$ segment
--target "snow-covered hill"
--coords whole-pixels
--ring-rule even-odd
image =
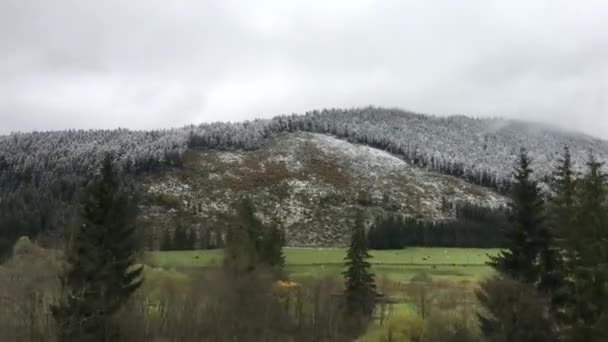
[[[401,156],[415,164],[442,172],[459,176],[473,182],[501,188],[510,181],[514,161],[521,148],[527,149],[534,161],[535,176],[541,179],[550,174],[564,147],[569,146],[576,167],[581,171],[590,153],[600,160],[608,161],[608,141],[575,132],[569,132],[547,125],[512,120],[496,119],[475,119],[464,116],[436,117],[395,110],[369,107],[360,109],[344,110],[329,110],[310,112],[303,116],[282,117],[273,119],[284,130],[302,130],[330,134],[352,141],[382,148]]]
[[[387,152],[320,134],[302,133],[283,133],[275,136],[260,149],[253,151],[189,151],[183,167],[149,177],[145,181],[147,194],[141,217],[144,225],[152,227],[150,231],[158,238],[165,227],[175,226],[176,220],[196,228],[198,234],[221,235],[223,215],[231,215],[238,198],[249,194],[260,216],[267,221],[278,222],[285,228],[288,245],[333,245],[345,243],[356,210],[363,209],[372,217],[379,214],[396,213],[432,220],[449,219],[454,213],[442,205],[447,201],[476,203],[490,208],[505,205],[506,199],[492,191],[451,176],[442,175],[415,167]]]
[[[23,181],[35,183],[46,189],[58,182],[66,182],[78,185],[87,181],[97,168],[102,157],[107,152],[113,153],[120,168],[128,173],[134,174],[179,165],[189,148],[207,148],[217,150],[253,150],[261,147],[276,133],[303,131],[331,135],[350,141],[381,148],[401,157],[413,164],[460,177],[472,182],[500,188],[509,181],[514,159],[520,148],[527,148],[534,160],[535,175],[540,179],[549,174],[564,145],[570,147],[576,167],[581,169],[591,151],[600,160],[608,161],[608,141],[573,132],[567,132],[547,126],[502,119],[474,119],[463,116],[437,117],[411,113],[398,110],[369,107],[360,109],[315,111],[302,115],[279,116],[272,119],[238,123],[216,123],[159,131],[104,130],[18,133],[0,139],[0,189],[15,188]]]
[[[399,209],[406,214],[432,219],[441,218],[443,214],[437,210],[439,194],[470,196],[476,192],[491,193],[461,181],[501,190],[507,189],[515,158],[520,148],[527,148],[533,159],[534,176],[541,180],[550,173],[564,145],[569,145],[577,169],[582,170],[590,152],[601,161],[608,161],[608,141],[543,125],[500,119],[475,119],[463,116],[437,117],[390,109],[368,107],[346,110],[336,109],[310,112],[303,115],[285,115],[266,120],[236,123],[212,123],[158,131],[103,130],[18,133],[0,137],[0,214],[0,220],[19,234],[63,229],[68,222],[80,192],[99,168],[100,161],[106,153],[111,153],[119,170],[136,181],[159,177],[157,200],[162,200],[164,191],[190,187],[192,196],[201,198],[198,211],[227,212],[230,201],[242,191],[252,191],[263,200],[268,197],[268,203],[288,203],[279,208],[297,208],[276,216],[285,221],[300,215],[326,215],[328,220],[348,216],[355,202],[368,203],[370,194],[375,207],[385,210]],[[292,240],[301,243],[324,243],[343,235],[322,229],[315,230],[324,236],[299,238],[295,234],[308,228],[291,231]],[[343,202],[352,206],[313,205],[308,207],[290,202],[322,201],[326,203]],[[221,202],[198,196],[207,187]],[[206,164],[192,164],[196,160],[204,160],[216,158]],[[276,209],[266,208],[261,211],[269,215]],[[187,175],[185,182],[178,174]],[[308,208],[322,208],[318,212]],[[438,174],[457,176],[444,177]]]

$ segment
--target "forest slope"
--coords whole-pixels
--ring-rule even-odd
[[[316,245],[334,246],[346,244],[349,228],[357,210],[363,208],[370,218],[391,213],[431,220],[452,219],[454,209],[446,208],[445,203],[473,203],[487,207],[503,206],[507,199],[488,189],[468,183],[460,179],[415,167],[387,152],[324,135],[300,132],[275,135],[261,148],[254,151],[225,151],[193,150],[188,153],[182,167],[148,177],[145,181],[146,194],[141,218],[154,235],[150,240],[157,240],[165,226],[185,225],[196,230],[198,234],[215,240],[222,235],[222,220],[227,215],[231,215],[239,198],[246,194],[252,199],[258,215],[266,221],[279,223],[285,230],[288,245]]]
[[[414,173],[414,165],[424,172],[431,170],[501,191],[507,191],[514,161],[520,148],[527,148],[534,161],[535,177],[541,180],[548,176],[563,147],[569,145],[577,169],[581,170],[589,152],[593,152],[599,161],[608,161],[608,141],[573,132],[568,132],[542,125],[502,119],[476,119],[463,116],[439,117],[418,114],[395,109],[368,107],[344,110],[338,109],[314,111],[301,115],[284,115],[269,119],[235,123],[209,123],[159,131],[101,130],[72,130],[52,132],[15,133],[0,138],[0,230],[5,235],[0,237],[0,246],[8,246],[20,235],[34,236],[45,231],[61,231],[70,221],[81,192],[98,169],[103,155],[110,153],[114,156],[116,167],[128,178],[137,180],[184,166],[184,173],[198,153],[191,151],[206,150],[209,154],[245,156],[262,154],[281,134],[305,132],[327,135],[334,145],[338,146],[337,138],[351,142],[378,148],[395,156]],[[423,205],[420,210],[405,213],[413,215],[428,215],[427,220],[442,217]],[[345,193],[366,189],[351,181]],[[328,189],[335,187],[332,172],[326,172]],[[403,199],[399,204],[414,207],[415,198]],[[317,180],[306,180],[312,188],[324,185]],[[309,172],[329,169],[312,167]],[[222,179],[230,177],[229,173],[218,175]],[[294,181],[288,186],[295,189],[298,185]],[[250,175],[256,180],[254,171],[240,176]],[[293,175],[289,174],[290,179],[301,180]],[[274,161],[281,168],[281,161]],[[225,196],[234,196],[229,191]],[[328,160],[332,161],[330,150]]]

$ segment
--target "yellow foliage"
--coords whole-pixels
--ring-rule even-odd
[[[422,341],[424,333],[424,321],[416,313],[403,313],[392,317],[382,326],[380,331],[374,334],[374,341],[412,342]]]
[[[292,281],[288,281],[278,280],[275,284],[275,288],[279,290],[288,290],[300,287],[300,284],[297,283]]]

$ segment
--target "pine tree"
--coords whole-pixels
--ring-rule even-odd
[[[537,184],[531,177],[532,171],[530,166],[531,161],[526,152],[523,148],[519,156],[512,186],[511,213],[509,220],[509,226],[505,234],[506,238],[506,248],[502,250],[498,256],[492,258],[489,264],[495,268],[501,276],[506,276],[514,280],[537,289],[543,295],[553,299],[558,298],[555,294],[563,288],[563,280],[560,254],[545,219],[545,213],[544,202]],[[560,301],[555,300],[550,307],[552,315],[559,310]],[[491,300],[482,301],[482,304],[493,302]],[[478,292],[478,298],[482,299],[482,294]],[[486,306],[487,311],[492,309]],[[518,310],[518,306],[513,308]]]
[[[272,268],[281,271],[284,269],[285,259],[283,252],[283,247],[285,243],[284,235],[278,224],[274,223],[267,227],[262,237],[262,244],[260,252],[260,262],[267,264]]]
[[[606,321],[608,317],[608,290],[606,286],[608,279],[608,175],[602,171],[603,163],[599,162],[591,155],[587,165],[587,172],[582,180],[580,195],[580,208],[578,218],[577,234],[573,236],[572,250],[574,269],[573,275],[574,289],[574,296],[573,315],[576,320],[573,331],[573,340],[605,340],[608,336]]]
[[[360,212],[353,227],[350,244],[345,261],[345,265],[346,269],[343,273],[345,281],[345,294],[346,314],[350,317],[356,319],[363,319],[370,318],[373,312],[376,302],[376,287],[374,279],[374,275],[371,271],[371,266],[368,261],[371,257],[368,250],[363,217]]]
[[[531,160],[522,148],[518,162],[518,167],[515,172],[512,192],[511,215],[508,220],[510,224],[506,234],[509,245],[497,256],[491,259],[490,265],[500,272],[513,278],[532,285],[537,282],[539,272],[537,262],[539,249],[532,245],[536,232],[543,221],[541,215],[543,208],[536,184],[531,179],[532,170],[530,166]]]
[[[536,182],[531,179],[532,170],[530,166],[531,162],[526,151],[522,148],[518,160],[518,166],[515,171],[512,191],[511,214],[509,220],[509,226],[506,233],[507,245],[497,257],[493,257],[490,264],[501,273],[528,284],[536,286],[541,280],[543,260],[540,255],[548,248],[550,235],[546,227],[544,213],[544,204]]]
[[[68,266],[61,276],[62,288],[62,296],[58,304],[51,308],[58,327],[58,340],[63,341],[112,341],[116,339],[117,330],[110,319],[142,283],[142,267],[135,267],[136,244],[133,223],[135,206],[128,192],[122,187],[112,165],[112,159],[109,155],[104,159],[101,169],[101,174],[85,192],[82,207],[82,225],[75,231],[66,251],[66,255]]]
[[[579,207],[577,193],[577,179],[568,146],[564,146],[563,154],[555,168],[551,182],[553,194],[549,204],[549,217],[548,219],[552,234],[556,236],[557,244],[561,247],[561,251],[557,252],[561,259],[561,264],[562,268],[560,274],[561,288],[554,290],[553,295],[552,302],[554,310],[561,322],[567,325],[571,324],[573,319],[571,311],[566,308],[572,304],[573,286],[572,280],[576,257],[575,253],[576,247],[574,244],[578,230],[578,224],[577,220]]]
[[[262,223],[255,217],[253,207],[249,199],[245,199],[240,202],[237,207],[237,214],[228,230],[226,239],[224,265],[236,272],[249,272],[255,269],[259,261],[259,256],[258,252],[261,248],[261,239]]]
[[[254,214],[254,210],[251,201],[247,199],[242,201],[237,208],[237,216],[229,230],[227,236],[227,242],[225,250],[225,265],[235,268],[238,271],[251,271],[260,266],[267,267],[277,272],[278,277],[283,277],[282,273],[285,261],[282,249],[285,241],[283,233],[276,223],[265,226]]]
[[[160,242],[160,250],[162,251],[166,251],[173,250],[174,248],[173,240],[170,232],[169,229],[165,229]]]
[[[195,250],[196,248],[196,242],[197,236],[195,231],[193,228],[189,228],[186,237],[186,250]]]
[[[580,259],[584,263],[592,264],[594,261],[598,261],[606,254],[605,245],[606,233],[608,233],[608,213],[607,209],[608,191],[608,184],[607,186],[608,175],[602,171],[603,163],[599,162],[591,155],[587,165],[588,170],[582,181],[582,185],[580,197],[581,207],[578,219],[581,230],[577,235],[579,239],[584,241],[584,248],[582,244],[578,250]]]
[[[576,175],[573,169],[569,148],[565,145],[562,157],[559,160],[552,177],[552,189],[554,194],[551,200],[551,207],[550,209],[551,215],[550,219],[554,234],[558,237],[565,243],[569,241],[575,231],[576,220],[578,207],[577,206],[577,182]]]
[[[173,246],[175,250],[187,250],[188,248],[188,235],[186,230],[184,226],[180,223],[179,222],[176,226],[174,234],[173,242]]]

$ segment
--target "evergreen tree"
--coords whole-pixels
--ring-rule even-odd
[[[160,250],[162,251],[166,251],[173,250],[174,246],[173,244],[173,240],[170,232],[169,229],[165,229],[160,242]]]
[[[490,265],[503,274],[541,289],[553,287],[553,278],[559,267],[559,263],[552,236],[545,221],[544,203],[537,184],[531,177],[532,171],[530,166],[531,161],[526,151],[522,148],[518,160],[518,166],[515,171],[512,187],[512,193],[511,212],[509,220],[509,226],[506,233],[506,247],[498,256],[491,258]]]
[[[505,234],[506,238],[506,248],[501,251],[499,255],[491,259],[490,264],[503,276],[511,278],[515,281],[539,290],[542,295],[554,299],[556,293],[563,288],[563,282],[560,255],[545,219],[544,202],[536,182],[531,178],[532,170],[530,166],[531,161],[526,152],[523,148],[520,153],[512,187],[511,212],[509,220],[509,226]],[[486,310],[491,311],[496,308],[489,307],[487,303],[493,303],[495,298],[484,298],[483,291],[476,294]],[[501,324],[500,318],[485,318],[485,327]],[[550,306],[550,311],[552,318],[561,302],[557,302]],[[525,314],[517,311],[524,308],[516,305],[511,309],[515,310],[515,316]],[[485,296],[498,296],[500,293],[490,293]],[[490,334],[485,336],[491,338]]]
[[[243,272],[249,272],[254,270],[259,260],[258,253],[262,228],[261,222],[255,217],[253,207],[249,200],[242,200],[237,207],[237,214],[227,232],[226,240],[224,264],[227,267],[238,273]]]
[[[576,249],[575,243],[578,232],[578,223],[577,221],[579,208],[577,194],[577,178],[574,170],[570,152],[568,146],[564,146],[563,154],[555,168],[551,182],[553,194],[549,204],[549,222],[552,232],[556,237],[558,244],[561,248],[562,263],[561,278],[562,287],[554,291],[552,300],[555,311],[561,322],[567,325],[571,324],[573,319],[571,310],[566,309],[571,305],[573,293],[573,285],[572,281],[576,257],[575,251]]]
[[[207,227],[203,230],[202,234],[201,243],[201,248],[206,249],[213,249],[217,247],[212,240],[211,229],[212,228]]]
[[[173,243],[174,250],[189,250],[188,245],[189,244],[188,237],[188,233],[185,227],[180,223],[179,222],[176,226],[174,234]]]
[[[118,332],[110,319],[142,283],[142,267],[135,267],[136,244],[133,223],[135,207],[133,200],[119,182],[118,177],[112,166],[112,159],[108,154],[102,163],[101,174],[85,192],[82,207],[82,225],[75,231],[66,251],[66,255],[68,266],[61,276],[62,288],[62,296],[58,304],[51,308],[58,327],[58,340],[63,341],[114,341]]]
[[[197,236],[195,231],[193,228],[189,228],[186,235],[186,250],[195,250],[196,248],[196,242]]]
[[[343,273],[345,281],[345,295],[346,313],[350,318],[357,319],[367,319],[371,317],[376,303],[376,287],[374,279],[374,275],[371,271],[371,266],[368,260],[372,257],[368,252],[367,241],[365,232],[363,216],[359,213],[353,226],[350,245],[345,260],[345,265],[346,269]]]
[[[279,276],[282,276],[282,272],[284,265],[284,257],[282,249],[285,241],[284,236],[277,223],[265,225],[255,216],[253,206],[249,200],[243,200],[239,205],[237,209],[237,215],[227,234],[227,242],[225,250],[225,264],[235,268],[239,271],[252,271],[258,266],[268,267],[276,271]]]
[[[262,244],[260,252],[260,261],[275,269],[280,270],[284,269],[285,259],[283,252],[283,247],[285,243],[284,235],[278,224],[272,223],[266,230],[262,237]]]
[[[553,172],[552,185],[552,189],[554,194],[551,200],[551,207],[550,209],[551,215],[550,219],[554,234],[565,242],[569,241],[575,231],[576,220],[578,207],[577,206],[577,182],[576,175],[573,169],[569,148],[565,145],[562,157],[558,160],[558,164]]]
[[[578,218],[577,234],[573,236],[573,240],[571,254],[573,259],[574,304],[572,309],[575,320],[572,339],[574,340],[599,341],[608,339],[608,334],[606,321],[608,317],[608,221],[608,175],[602,171],[603,163],[599,162],[591,155],[587,165],[587,172],[582,180],[580,195],[580,208]]]

